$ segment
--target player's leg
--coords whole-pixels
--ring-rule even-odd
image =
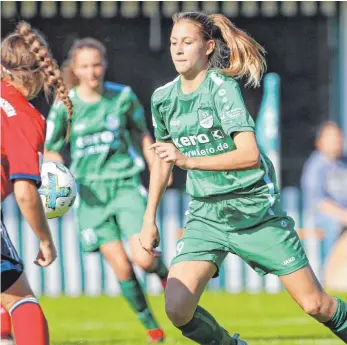
[[[48,326],[42,310],[30,287],[23,269],[23,265],[7,233],[5,226],[1,223],[1,303],[9,313],[11,317],[13,330],[15,341],[17,345],[48,345],[49,341]]]
[[[17,345],[49,345],[49,334],[47,321],[37,299],[34,295],[30,287],[27,279],[25,273],[21,273],[23,274],[5,291],[1,295],[2,303],[9,312],[11,317],[15,341]]]
[[[177,263],[171,266],[165,293],[165,307],[167,315],[175,327],[181,331],[182,335],[199,344],[237,345],[237,340],[231,338],[228,334],[208,311],[198,305],[199,300],[207,284],[216,272],[216,265],[208,261],[187,261]]]
[[[123,207],[123,200],[119,196],[122,186],[126,180],[115,180],[90,183],[87,185],[81,185],[80,192],[81,199],[77,212],[82,248],[84,252],[92,252],[100,250],[106,259],[110,264],[119,281],[121,292],[137,316],[142,322],[149,333],[150,341],[155,341],[163,338],[163,332],[158,330],[158,326],[148,305],[141,287],[134,273],[132,265],[125,251],[121,242],[121,233],[119,225],[116,219],[118,213],[118,209]]]
[[[104,257],[109,262],[119,281],[120,288],[123,295],[136,315],[148,332],[149,340],[152,341],[158,341],[163,339],[164,335],[157,322],[149,306],[141,286],[134,272],[131,264],[123,247],[122,242],[118,241],[116,242],[111,242],[101,245],[100,250]]]
[[[282,282],[293,297],[304,310],[304,311],[329,327],[335,334],[343,339],[347,339],[346,333],[347,327],[347,308],[345,303],[338,299],[333,299],[324,292],[310,268],[308,260],[297,233],[294,229],[294,223],[292,219],[283,215],[282,217],[271,217],[262,223],[245,230],[234,230],[229,233],[229,243],[234,246],[233,250],[261,275],[271,273],[279,276]],[[239,208],[242,200],[238,200],[238,206]]]
[[[140,267],[148,273],[153,273],[157,274],[164,288],[165,287],[168,274],[168,270],[161,257],[155,258],[143,251],[138,240],[138,233],[141,231],[143,219],[146,207],[146,190],[141,184],[138,176],[133,176],[135,177],[125,180],[122,186],[118,186],[117,198],[119,201],[117,209],[117,222],[121,230],[122,235],[129,240],[132,262]]]
[[[137,265],[141,268],[148,273],[155,273],[159,278],[164,289],[166,286],[168,274],[168,269],[163,261],[162,257],[153,257],[145,251],[142,248],[139,242],[137,233],[129,238],[129,242],[132,258],[133,263]]]
[[[1,338],[1,344],[6,344],[6,342],[7,340],[9,344],[12,337],[12,332],[11,319],[9,314],[7,310],[1,305],[0,313],[1,315],[1,322],[0,320],[1,326],[1,335],[0,340]]]
[[[166,312],[170,320],[182,333],[186,337],[199,344],[244,345],[246,343],[231,336],[222,328],[210,313],[197,304],[208,282],[213,276],[217,276],[221,264],[228,252],[227,241],[227,234],[225,230],[225,224],[220,214],[219,204],[215,202],[203,202],[195,200],[190,203],[189,213],[182,237],[177,244],[177,254],[173,260],[170,268],[168,281],[165,293],[165,300]]]
[[[324,290],[318,281],[309,264],[307,266],[289,274],[285,275],[279,277],[286,289],[297,303],[305,312],[330,329],[334,334],[347,343],[347,303],[336,297],[335,298],[328,295]]]
[[[123,296],[127,301],[130,306],[147,331],[149,340],[152,342],[158,342],[159,340],[163,340],[164,334],[160,328],[149,306],[142,288],[133,270],[133,266],[129,259],[121,241],[120,240],[120,234],[118,226],[114,217],[110,217],[107,222],[97,227],[94,231],[97,234],[100,245],[99,250],[111,266],[119,282],[120,288]]]

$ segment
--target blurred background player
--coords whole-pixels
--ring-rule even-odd
[[[270,160],[259,152],[254,132],[254,123],[245,105],[236,79],[246,78],[246,85],[258,86],[265,67],[264,50],[257,42],[236,27],[223,15],[207,15],[197,12],[186,12],[174,15],[171,36],[171,56],[179,77],[155,91],[152,97],[152,112],[157,143],[152,145],[156,152],[156,156],[151,173],[148,202],[140,239],[143,247],[149,254],[159,243],[159,233],[155,223],[157,208],[174,164],[188,171],[187,191],[192,197],[182,239],[178,241],[176,255],[172,262],[165,292],[166,313],[174,325],[188,338],[200,344],[247,345],[235,335],[231,337],[205,309],[198,305],[201,296],[210,279],[218,275],[220,266],[228,253],[236,254],[261,275],[269,273],[277,275],[291,296],[306,313],[325,325],[347,344],[347,304],[340,299],[328,296],[322,288],[312,270],[291,219],[282,208],[274,169]],[[180,127],[171,125],[179,121]]]
[[[347,263],[346,259],[347,251],[347,235],[345,230],[347,229],[347,158],[343,153],[343,133],[336,123],[329,121],[322,124],[319,129],[316,136],[316,149],[305,163],[301,180],[301,184],[305,217],[310,218],[310,226],[318,229],[322,229],[324,233],[323,246],[324,274],[324,285],[328,288],[336,290],[342,290],[347,288],[347,279],[341,279],[341,277],[345,277],[347,273]]]
[[[44,146],[46,127],[45,119],[28,101],[36,96],[44,86],[47,97],[52,89],[56,96],[61,99],[66,107],[69,120],[72,115],[72,106],[58,68],[50,53],[44,38],[25,21],[17,25],[17,30],[6,37],[1,44],[1,185],[1,203],[13,192],[21,213],[32,229],[40,242],[39,251],[35,263],[43,268],[49,265],[56,259],[56,251],[37,189],[41,182],[40,171]],[[49,345],[48,325],[42,310],[29,285],[24,269],[22,261],[19,257],[7,233],[1,213],[1,302],[11,316],[15,341],[17,345]],[[8,318],[2,312],[2,318],[6,323],[7,330],[11,328]]]
[[[139,173],[144,170],[144,162],[135,149],[142,149],[147,163],[150,169],[154,152],[147,150],[153,142],[146,125],[143,108],[131,88],[127,86],[104,81],[104,76],[107,66],[106,49],[100,41],[92,38],[85,38],[76,41],[69,51],[69,57],[63,67],[63,77],[69,89],[75,112],[72,124],[70,139],[72,164],[71,169],[79,183],[79,204],[77,210],[78,223],[82,247],[85,253],[99,251],[110,264],[119,281],[121,292],[148,331],[149,342],[162,342],[164,335],[151,311],[139,282],[133,270],[132,262],[148,272],[157,274],[165,287],[168,271],[161,259],[152,257],[140,247],[137,236],[141,228],[146,205],[146,189],[141,185]],[[66,122],[66,110],[61,103],[56,103],[48,115],[45,159],[63,161],[59,153],[62,149],[67,131]],[[131,263],[121,241],[127,238],[131,251]]]
[[[316,142],[316,149],[305,163],[301,180],[301,184],[303,195],[305,213],[309,214],[313,222],[313,226],[324,230],[324,258],[328,256],[332,248],[344,229],[347,229],[347,157],[343,155],[343,135],[341,129],[333,122],[326,122],[321,125],[317,133]]]

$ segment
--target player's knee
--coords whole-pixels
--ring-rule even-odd
[[[131,264],[127,258],[123,259],[124,258],[120,258],[115,262],[110,262],[112,268],[118,280],[125,281],[123,280],[128,280],[132,277],[133,273],[133,269]]]
[[[148,255],[142,255],[140,254],[134,255],[132,259],[134,264],[135,264],[140,267],[145,271],[149,273],[152,273],[153,271],[154,262],[153,258],[149,255],[150,254],[144,253]]]
[[[302,301],[301,306],[305,313],[315,318],[319,317],[320,316],[324,313],[324,302],[322,297],[318,296],[313,296],[307,298]]]
[[[184,303],[177,302],[179,303],[167,302],[165,304],[165,309],[167,316],[174,325],[179,326],[184,325],[189,322],[192,317],[191,313],[187,310],[183,304]]]
[[[34,299],[36,300],[36,298],[34,295],[30,294],[25,295],[21,296],[10,295],[8,294],[4,294],[2,297],[1,303],[5,309],[9,312],[14,306],[23,300]]]
[[[174,295],[166,293],[165,296],[165,310],[168,317],[172,323],[176,326],[181,326],[187,324],[192,318],[194,314],[194,309],[189,307],[189,303],[178,293]]]

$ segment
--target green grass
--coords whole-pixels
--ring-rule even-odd
[[[213,293],[209,292],[204,295],[201,302],[230,333],[237,332],[251,345],[338,345],[344,343],[332,335],[329,330],[304,314],[288,295],[283,293],[274,295],[262,294],[253,295],[247,294],[239,294]],[[137,345],[146,344],[145,331],[122,298],[101,296],[93,298],[84,297],[80,298],[70,298],[66,297],[54,298],[41,297],[41,301],[50,325],[52,345],[131,345]],[[194,344],[185,338],[171,325],[164,312],[163,296],[150,297],[151,306],[167,335],[166,344],[184,345]],[[347,294],[340,296],[347,301]]]

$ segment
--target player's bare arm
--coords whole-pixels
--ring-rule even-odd
[[[154,156],[153,152],[149,150],[150,146],[153,144],[153,140],[152,137],[149,132],[145,132],[141,134],[142,138],[141,139],[143,154],[149,169],[150,170],[151,170],[153,162]]]
[[[44,160],[48,161],[52,161],[64,164],[64,160],[61,154],[57,152],[46,150],[48,149],[45,149],[44,154]]]
[[[190,170],[198,170],[221,171],[235,170],[252,169],[258,168],[260,165],[260,155],[255,136],[253,132],[239,132],[234,134],[233,139],[236,146],[236,150],[212,156],[202,157],[188,157],[183,154],[171,143],[156,143],[151,146],[159,157],[166,162],[171,162],[183,169]]]
[[[56,249],[54,245],[49,227],[46,218],[40,197],[37,190],[36,182],[31,180],[21,179],[17,179],[14,183],[14,194],[19,207],[23,216],[26,220],[39,240],[40,242],[40,249],[35,263],[43,267],[45,267],[53,263],[57,256]]]
[[[166,189],[173,167],[173,163],[169,163],[165,162],[155,155],[151,172],[149,189],[149,193],[146,211],[144,218],[143,227],[139,239],[142,246],[145,250],[153,255],[156,255],[156,252],[152,249],[159,246],[160,241],[159,232],[157,227],[155,223],[155,219],[158,206],[163,195]]]

